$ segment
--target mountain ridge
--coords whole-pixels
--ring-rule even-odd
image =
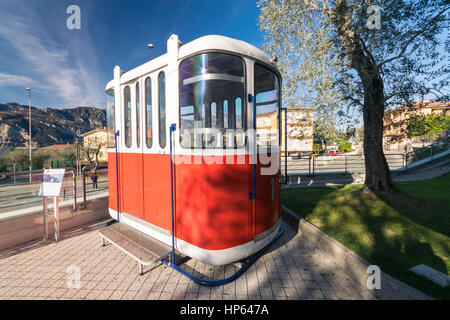
[[[76,137],[86,132],[106,126],[106,110],[94,107],[84,106],[79,106],[68,109],[62,109],[47,107],[40,108],[32,106],[31,127],[32,147],[37,148],[57,144],[70,144],[74,143]],[[0,148],[8,148],[6,149],[28,146],[29,136],[29,121],[28,117],[29,107],[13,102],[0,103]]]

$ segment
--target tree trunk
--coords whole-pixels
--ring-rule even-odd
[[[380,75],[376,75],[371,79],[365,82],[364,89],[365,93],[363,109],[364,127],[364,148],[365,166],[366,172],[365,176],[364,189],[373,191],[379,193],[386,193],[393,194],[401,192],[393,182],[390,170],[384,154],[382,145],[383,139],[383,127],[384,101],[383,83]]]
[[[385,103],[383,82],[376,63],[370,52],[364,50],[364,46],[362,40],[355,31],[352,25],[352,20],[348,12],[347,0],[337,0],[334,11],[331,16],[332,20],[336,26],[341,39],[345,54],[349,57],[351,67],[356,70],[361,81],[364,91],[363,117],[364,119],[364,146],[365,166],[366,172],[364,185],[364,189],[376,192],[394,194],[400,192],[400,189],[395,186],[384,154],[382,145],[383,135],[383,118]]]

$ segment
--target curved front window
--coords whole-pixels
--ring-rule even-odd
[[[256,123],[257,145],[262,146],[274,146],[279,145],[279,117],[280,99],[279,80],[276,74],[266,67],[255,63],[254,70],[255,104],[256,104]]]
[[[245,91],[245,85],[244,62],[242,58],[233,55],[221,53],[204,53],[185,59],[180,65],[180,118],[181,146],[187,148],[207,148],[236,147],[236,138],[234,134],[234,129],[242,129],[246,122],[245,108],[243,104]]]

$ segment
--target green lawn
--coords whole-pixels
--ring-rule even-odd
[[[390,197],[382,197],[366,192],[360,192],[361,185],[351,185],[340,187],[331,187],[282,190],[282,203],[347,247],[373,264],[378,265],[385,272],[433,297],[441,299],[450,299],[450,289],[444,289],[424,278],[409,272],[408,269],[419,264],[424,264],[449,275],[450,263],[450,174],[432,180],[397,183],[406,193],[400,196]]]

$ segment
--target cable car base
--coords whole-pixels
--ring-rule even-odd
[[[249,257],[243,262],[238,271],[228,278],[217,280],[213,280],[199,279],[179,266],[186,261],[181,258],[178,265],[175,260],[175,251],[169,246],[153,238],[148,236],[133,228],[121,223],[116,223],[99,231],[102,241],[102,245],[106,246],[106,240],[134,259],[138,261],[139,270],[139,274],[143,275],[143,266],[152,265],[160,261],[197,283],[206,286],[218,286],[227,284],[237,279],[248,269],[280,238],[283,233],[282,226],[274,238],[266,246],[256,253]]]

